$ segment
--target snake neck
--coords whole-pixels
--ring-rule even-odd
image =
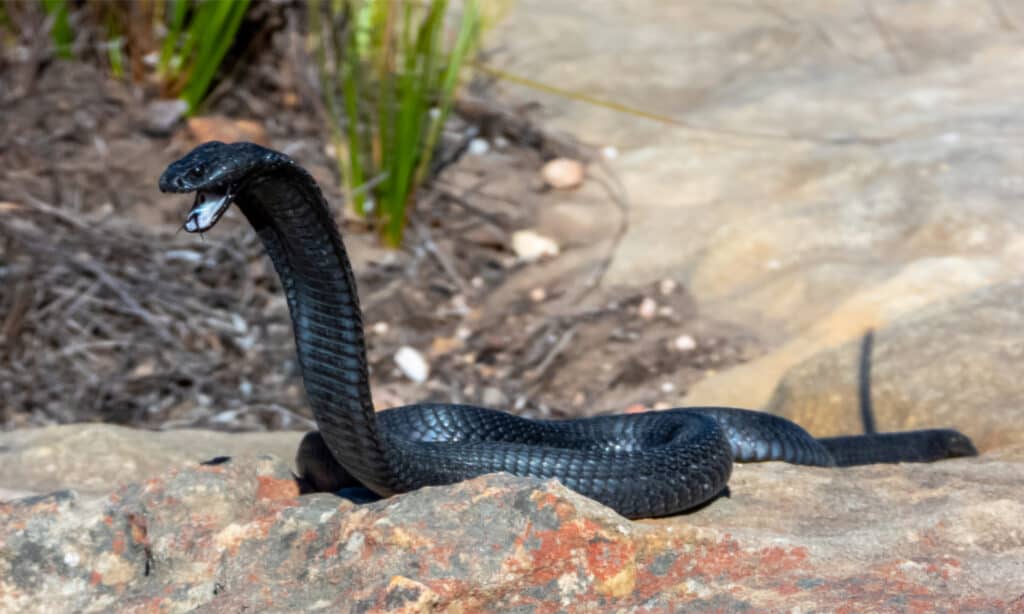
[[[281,280],[292,318],[298,359],[308,400],[324,440],[339,463],[366,486],[382,495],[394,493],[394,479],[378,430],[369,384],[363,327],[354,276],[344,245],[319,187],[303,169],[291,166],[260,176],[237,195],[236,202],[259,234]]]

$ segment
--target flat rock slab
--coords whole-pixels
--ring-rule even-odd
[[[1021,366],[1024,362],[1024,278],[958,296],[922,309],[876,332],[870,370],[874,413],[879,431],[894,431],[934,427],[953,426],[970,436],[981,451],[1024,443],[1024,386],[1021,381]],[[854,342],[817,354],[786,373],[767,410],[795,421],[820,437],[860,432],[858,385],[860,343]]]
[[[174,468],[189,466],[220,456],[232,456],[257,451],[275,454],[280,458],[293,459],[303,433],[295,432],[225,434],[207,430],[187,429],[161,432],[141,430],[106,424],[78,424],[0,432],[0,500],[73,488],[79,496],[87,498],[107,494],[117,485],[138,481]]]
[[[180,469],[122,487],[105,498],[84,501],[69,491],[2,504],[0,534],[0,608],[9,611],[172,611],[517,612],[838,611],[921,611],[1024,612],[1024,532],[1024,447],[984,457],[927,465],[876,466],[846,470],[811,469],[774,463],[736,468],[729,498],[722,498],[689,515],[633,523],[558,484],[497,474],[446,487],[428,488],[363,506],[326,494],[299,496],[288,466],[273,456],[241,457],[215,465]]]
[[[610,163],[629,195],[629,228],[614,257],[604,283],[632,285],[671,277],[693,292],[703,312],[741,324],[777,349],[760,360],[692,389],[686,402],[763,407],[785,371],[822,350],[860,336],[866,328],[885,325],[925,305],[1017,276],[1024,261],[1024,165],[1024,72],[1020,68],[1024,4],[1003,1],[990,3],[909,1],[667,2],[662,0],[518,1],[496,33],[499,52],[490,62],[512,74],[621,105],[614,109],[506,81],[499,83],[508,96],[541,101],[546,125],[619,150]],[[622,105],[644,113],[623,112]]]

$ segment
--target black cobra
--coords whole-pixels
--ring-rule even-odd
[[[724,490],[734,462],[780,460],[798,464],[836,466],[882,462],[925,461],[976,454],[969,438],[949,429],[815,439],[796,424],[770,414],[731,408],[706,407],[556,421],[537,421],[475,406],[423,403],[375,413],[369,387],[362,321],[353,274],[342,240],[321,191],[310,175],[286,155],[254,144],[208,142],[169,166],[160,180],[161,191],[198,193],[184,226],[190,232],[208,231],[234,201],[260,236],[281,280],[290,310],[305,389],[320,430],[306,436],[297,456],[301,474],[319,490],[333,490],[357,482],[384,496],[499,471],[558,480],[571,489],[603,503],[629,517],[654,517],[682,512],[710,500]]]

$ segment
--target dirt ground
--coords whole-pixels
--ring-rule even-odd
[[[288,312],[278,282],[252,231],[234,214],[202,238],[178,232],[189,199],[159,194],[155,184],[165,165],[196,144],[196,134],[182,122],[161,127],[153,91],[112,79],[85,61],[49,61],[30,65],[4,64],[0,129],[0,421],[5,429],[75,421],[105,421],[151,428],[201,427],[241,430],[311,427],[296,366]],[[710,372],[749,359],[761,351],[756,338],[703,316],[683,286],[670,278],[650,287],[614,288],[599,283],[615,237],[608,236],[603,249],[565,249],[558,257],[537,263],[524,262],[512,251],[512,232],[533,227],[541,210],[557,198],[538,176],[545,159],[558,155],[590,156],[587,146],[546,134],[530,114],[483,97],[464,99],[448,130],[444,152],[453,162],[419,195],[402,250],[382,249],[370,224],[345,212],[323,125],[286,52],[256,62],[217,91],[207,114],[255,122],[270,145],[293,156],[316,176],[333,206],[355,264],[366,324],[374,392],[380,408],[427,399],[482,404],[532,416],[565,417],[676,405],[691,384]],[[429,361],[430,377],[421,385],[408,380],[393,358],[403,345],[416,349]],[[467,153],[465,145],[476,134],[490,144],[486,154]]]

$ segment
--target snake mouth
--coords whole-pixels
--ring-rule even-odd
[[[199,190],[196,194],[195,201],[192,208],[189,212],[183,227],[187,232],[194,233],[206,231],[213,227],[228,208],[232,201],[232,195],[230,191],[221,193]]]

